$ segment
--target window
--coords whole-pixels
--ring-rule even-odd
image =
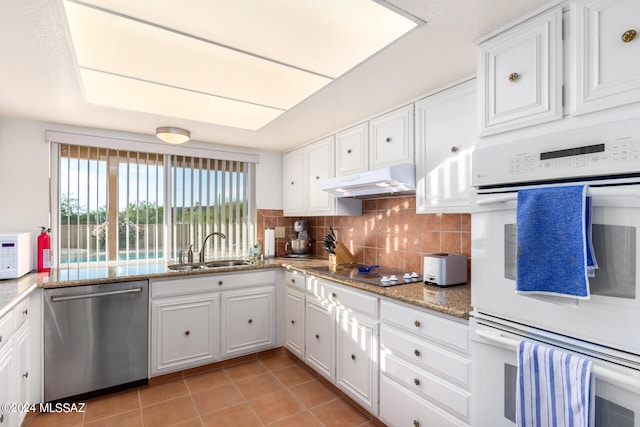
[[[250,162],[193,157],[54,143],[52,147],[57,181],[53,190],[53,233],[58,266],[63,267],[177,260],[181,250],[185,253],[191,245],[196,254],[203,249],[208,258],[245,256],[254,239],[255,225],[253,186],[256,165]],[[223,233],[227,238],[215,237],[208,239],[207,248],[200,248],[204,238],[212,232]]]
[[[173,223],[173,253],[188,253],[189,247],[197,253],[203,251],[209,257],[244,256],[253,242],[254,230],[249,199],[251,178],[250,163],[244,162],[207,159],[181,156],[173,156],[171,164],[171,199]],[[201,247],[202,243],[211,232],[221,232],[226,238],[215,237],[208,239],[206,247]]]

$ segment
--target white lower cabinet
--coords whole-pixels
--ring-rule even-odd
[[[469,427],[465,423],[444,411],[428,401],[419,397],[414,393],[408,390],[404,387],[386,376],[381,375],[380,384],[380,417],[387,425],[400,427],[404,426],[423,427],[448,427],[452,426],[463,427]]]
[[[218,295],[213,293],[199,294],[188,297],[171,298],[152,302],[152,352],[151,356],[152,370],[152,376],[213,362],[218,359],[218,308]]]
[[[380,419],[391,426],[412,425],[419,426],[465,426],[469,424],[471,398],[470,389],[471,364],[469,354],[468,324],[461,320],[437,315],[399,303],[383,300],[381,304],[380,351]]]
[[[335,308],[326,301],[311,298],[307,298],[306,304],[305,315],[306,332],[305,336],[306,352],[306,363],[310,365],[331,382],[335,382]]]
[[[0,402],[5,403],[16,402],[16,398],[14,394],[16,390],[15,382],[17,381],[15,373],[15,352],[13,346],[13,342],[3,335],[0,344],[4,344],[0,349],[0,382],[3,386],[0,389]],[[17,421],[15,418],[17,414],[13,412],[8,412],[0,411],[0,426],[9,426],[18,425]]]
[[[31,295],[21,300],[13,308],[0,318],[0,403],[17,405],[22,404],[33,404],[41,401],[39,382],[40,374],[40,355],[43,349],[39,344],[38,318],[41,290],[35,290]],[[9,426],[21,426],[27,412],[16,407],[12,410],[0,411],[0,427]]]
[[[336,365],[337,371],[336,378],[338,386],[363,407],[373,414],[378,414],[378,331],[379,325],[377,320],[354,314],[346,310],[342,310],[337,330],[337,338]]]
[[[293,271],[286,271],[284,274],[285,290],[285,321],[284,325],[285,333],[285,347],[300,359],[305,360],[305,291],[305,278],[304,274]]]
[[[364,292],[352,290],[345,286],[310,276],[307,280],[307,289],[305,311],[306,326],[305,331],[306,354],[305,361],[328,380],[335,384],[362,407],[378,417],[378,307],[379,301],[377,297]]]
[[[150,357],[150,373],[152,377],[199,366],[220,360],[275,347],[276,273],[273,269],[264,271],[217,274],[153,280],[150,287],[151,298],[150,323],[151,340]]]
[[[275,343],[275,285],[243,290],[224,292],[222,296],[222,341],[223,357],[228,358],[255,352],[274,347]]]

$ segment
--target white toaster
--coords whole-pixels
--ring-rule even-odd
[[[435,253],[424,256],[423,273],[423,279],[425,283],[434,284],[440,286],[447,286],[467,283],[467,257],[463,255],[443,253]]]

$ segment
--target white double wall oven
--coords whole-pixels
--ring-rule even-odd
[[[517,345],[520,340],[537,342],[591,359],[596,379],[596,427],[640,427],[640,223],[640,120],[633,120],[490,147],[480,147],[474,154],[473,182],[476,190],[472,197],[472,304],[474,308],[471,321],[473,367],[472,385],[474,399],[472,415],[472,425],[515,426],[515,390]],[[591,299],[565,305],[515,294],[517,235],[516,217],[517,193],[520,189],[564,185],[587,185],[592,204],[593,245],[599,267],[594,278],[589,279]]]

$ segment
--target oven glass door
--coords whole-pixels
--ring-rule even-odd
[[[502,345],[479,335],[477,331],[485,331],[492,335],[496,335],[517,341],[524,338],[520,335],[503,331],[472,321],[472,364],[474,368],[472,372],[472,395],[474,399],[472,407],[471,424],[475,426],[512,427],[516,425],[516,400],[517,354],[515,347]],[[640,427],[640,390],[636,392],[611,380],[596,376],[595,427]],[[635,378],[635,381],[640,383],[640,372],[629,368],[622,368],[598,359],[592,359],[594,365],[607,369],[613,369],[626,376]]]
[[[594,250],[599,267],[594,278],[590,279],[591,299],[579,301],[575,307],[547,302],[526,296],[515,294],[516,262],[516,193],[474,194],[472,217],[472,304],[476,311],[633,353],[640,354],[640,340],[637,335],[637,320],[640,312],[640,256],[638,231],[640,227],[640,185],[601,187],[592,192],[592,220]]]

